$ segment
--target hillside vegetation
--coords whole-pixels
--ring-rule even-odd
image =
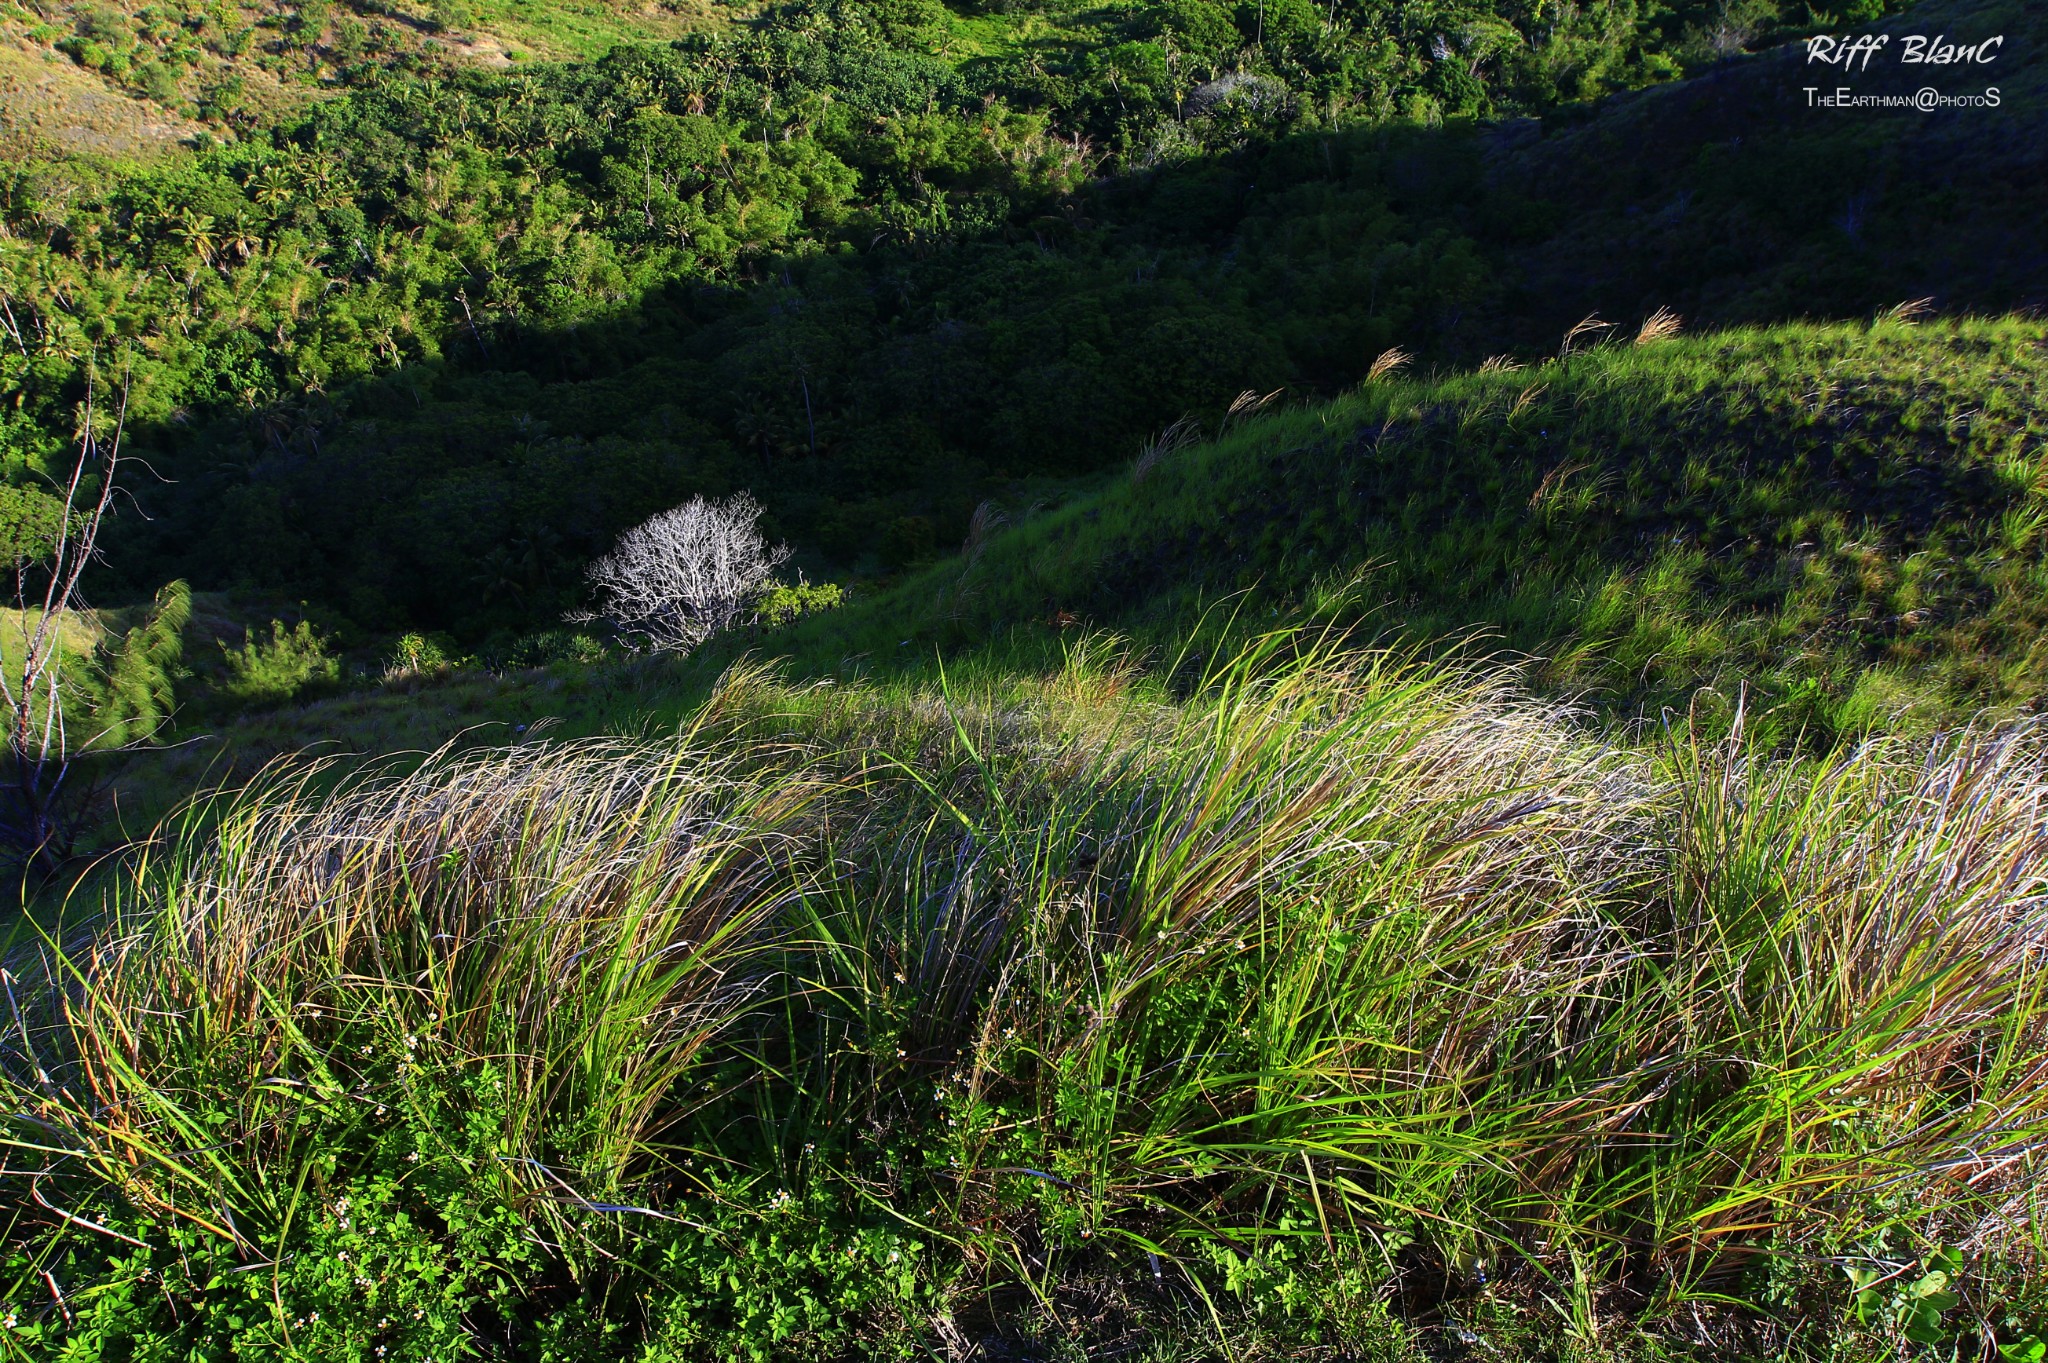
[[[204,129],[124,160],[38,145],[0,172],[0,530],[25,599],[78,515],[46,490],[53,468],[129,494],[64,639],[66,767],[65,848],[37,844],[0,942],[0,1359],[338,1363],[1019,1360],[2037,1363],[2048,1356],[2048,1010],[2041,951],[2048,868],[2048,260],[2040,252],[2048,10],[2010,0],[1629,3],[806,0],[728,16],[519,0],[108,11],[44,2],[0,17],[63,86]],[[2002,108],[1839,116],[1804,108],[1798,34],[1869,25],[2007,39]],[[720,511],[726,571],[632,620],[740,623],[688,652],[636,653],[589,605],[587,565],[651,512],[746,490],[805,577],[776,583],[748,500]],[[0,665],[39,616],[0,614]]]
[[[795,6],[665,47],[621,47],[599,61],[516,72],[391,71],[276,126],[155,169],[108,176],[68,164],[22,166],[5,191],[7,289],[22,338],[0,360],[22,399],[0,434],[20,470],[55,458],[98,337],[132,337],[100,361],[133,366],[139,446],[171,483],[137,490],[146,511],[113,557],[118,589],[141,594],[167,578],[290,591],[366,630],[448,629],[470,645],[546,627],[577,601],[580,569],[624,527],[691,494],[752,490],[816,576],[894,572],[958,544],[977,503],[1033,477],[1068,477],[1123,462],[1137,439],[1191,409],[1215,415],[1243,388],[1326,396],[1354,383],[1388,346],[1467,365],[1496,352],[1541,353],[1588,311],[1631,324],[1667,305],[1701,326],[1868,313],[1913,297],[2002,312],[2043,298],[2036,239],[2042,15],[2031,6],[1933,5],[1923,21],[2010,33],[2013,95],[2003,108],[1825,121],[1798,107],[1783,62],[1762,55],[1586,111],[1564,103],[1711,58],[1703,6],[1592,38],[1503,9],[1523,36],[1494,59],[1438,60],[1432,49],[1456,15],[1426,6],[1329,10],[1313,31],[1220,29],[1197,62],[1178,9],[964,17],[937,6]],[[1189,115],[1191,91],[1231,67],[1265,79]],[[1699,117],[1697,88],[1721,89],[1740,120]],[[1471,119],[1526,110],[1547,116],[1487,131]],[[1640,256],[1653,277],[1617,275],[1605,262]],[[1596,6],[1578,24],[1619,25],[1619,11]],[[2000,151],[1959,158],[1963,137]]]
[[[302,747],[359,755],[501,741],[514,727],[548,719],[563,733],[639,732],[680,721],[738,658],[770,658],[788,678],[930,678],[934,670],[1037,674],[1085,637],[1113,632],[1167,685],[1184,691],[1207,657],[1280,622],[1508,665],[1541,692],[1574,696],[1617,723],[1672,707],[1722,725],[1745,695],[1758,738],[1817,745],[1874,732],[1916,732],[1980,715],[2037,713],[2048,693],[2048,421],[2041,400],[2048,326],[2018,319],[1951,322],[1884,317],[1865,323],[1735,329],[1703,335],[1585,334],[1566,359],[1419,378],[1391,371],[1328,403],[1268,405],[1154,441],[1114,474],[1046,490],[1052,506],[1014,496],[983,503],[961,553],[857,593],[842,609],[717,640],[683,663],[636,657],[564,630],[499,651],[420,664],[395,652],[310,650],[295,663],[265,637],[266,604],[209,596],[185,648],[183,747],[130,761],[119,786],[134,836],[202,781],[241,778]],[[258,653],[286,670],[262,682]]]
[[[1828,734],[1938,722],[1988,709],[2031,712],[2048,699],[2048,484],[2048,326],[2025,320],[1922,324],[1883,318],[1868,324],[1779,326],[1698,336],[1624,336],[1542,364],[1420,379],[1388,374],[1333,402],[1238,416],[1210,443],[1160,442],[1101,489],[1049,511],[989,508],[968,551],[860,604],[752,645],[789,658],[800,673],[927,665],[934,648],[1034,662],[1063,629],[1113,628],[1156,649],[1161,665],[1281,614],[1371,637],[1532,658],[1529,679],[1626,715],[1686,704],[1703,685],[1733,700],[1745,686],[1785,724]]]
[[[284,776],[121,884],[107,922],[17,958],[7,1257],[12,1347],[35,1356],[516,1358],[901,1357],[906,1350],[1064,1357],[1152,1340],[1153,1357],[1411,1357],[1458,1332],[1531,1357],[1883,1357],[1902,1333],[1974,1352],[2028,1343],[2042,1300],[2028,1217],[2043,1126],[2043,1000],[2029,960],[2042,878],[2043,759],[2032,729],[1985,730],[1788,761],[1678,727],[1643,748],[1604,746],[1564,713],[1474,674],[1274,638],[1209,671],[1180,705],[1111,652],[1084,649],[1037,683],[946,689],[791,688],[740,675],[672,743],[513,748],[326,797]]]

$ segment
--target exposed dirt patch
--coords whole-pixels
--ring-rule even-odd
[[[63,59],[0,37],[0,155],[17,156],[33,152],[133,156],[165,151],[191,140],[201,127],[157,106],[117,92],[101,79]]]
[[[517,45],[488,32],[479,32],[466,39],[449,44],[449,49],[457,58],[490,68],[503,69],[513,64],[513,52],[523,50]]]

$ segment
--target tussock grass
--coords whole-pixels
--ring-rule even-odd
[[[2048,748],[2026,723],[1870,742],[1823,756],[1768,755],[1735,723],[1697,732],[1680,721],[1621,745],[1495,675],[1275,635],[1168,699],[1113,641],[1089,640],[1023,704],[948,686],[897,695],[737,672],[674,742],[532,746],[465,756],[316,798],[307,774],[278,773],[235,803],[209,839],[174,844],[130,876],[101,917],[14,954],[5,1062],[11,1294],[54,1342],[189,1332],[199,1303],[236,1300],[241,1345],[557,1357],[870,1352],[1032,1329],[1096,1336],[1171,1326],[1250,1353],[1298,1339],[1408,1341],[1442,1312],[1551,1300],[1568,1332],[1701,1317],[1733,1302],[1796,1308],[1805,1326],[1746,1316],[1775,1350],[1825,1346],[1841,1319],[1843,1266],[1902,1273],[1953,1246],[1976,1277],[2031,1270],[2048,1094],[2040,948],[2048,857]],[[318,1249],[374,1214],[346,1292],[317,1276]],[[398,1310],[426,1270],[460,1309]],[[1965,1303],[1950,1328],[1991,1342],[2002,1327]]]

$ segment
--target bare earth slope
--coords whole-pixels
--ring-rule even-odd
[[[199,126],[161,107],[122,93],[100,77],[56,53],[0,41],[0,155],[14,157],[37,151],[123,156],[145,154],[178,145],[196,134]]]

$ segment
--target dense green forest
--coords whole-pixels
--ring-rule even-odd
[[[66,446],[90,365],[133,381],[134,441],[160,479],[133,487],[105,590],[138,598],[174,576],[203,588],[258,584],[311,600],[342,630],[448,629],[470,644],[545,627],[576,600],[580,569],[624,525],[692,493],[751,488],[815,575],[884,573],[952,548],[985,496],[1127,460],[1144,434],[1187,412],[1215,414],[1242,390],[1333,393],[1392,345],[1438,361],[1553,347],[1563,328],[1597,308],[1626,321],[1668,304],[1698,323],[1854,313],[1925,293],[1962,306],[2023,302],[2041,267],[2022,239],[2038,211],[2038,179],[1976,201],[2005,163],[1973,173],[1945,159],[1941,122],[1787,125],[1783,72],[1756,58],[1717,117],[1626,97],[1585,130],[1582,100],[1663,80],[1814,25],[1872,16],[1766,4],[1169,5],[954,13],[934,3],[853,4],[791,5],[663,46],[623,46],[594,61],[497,73],[428,59],[347,67],[337,93],[263,124],[217,122],[198,148],[137,165],[23,160],[0,186],[0,292],[7,300],[0,443],[11,479],[32,481]],[[1949,260],[1926,249],[1964,218],[2009,233]],[[1950,201],[1930,218],[1920,182],[1940,174]],[[1999,137],[2020,138],[2026,112],[1992,117]]]

